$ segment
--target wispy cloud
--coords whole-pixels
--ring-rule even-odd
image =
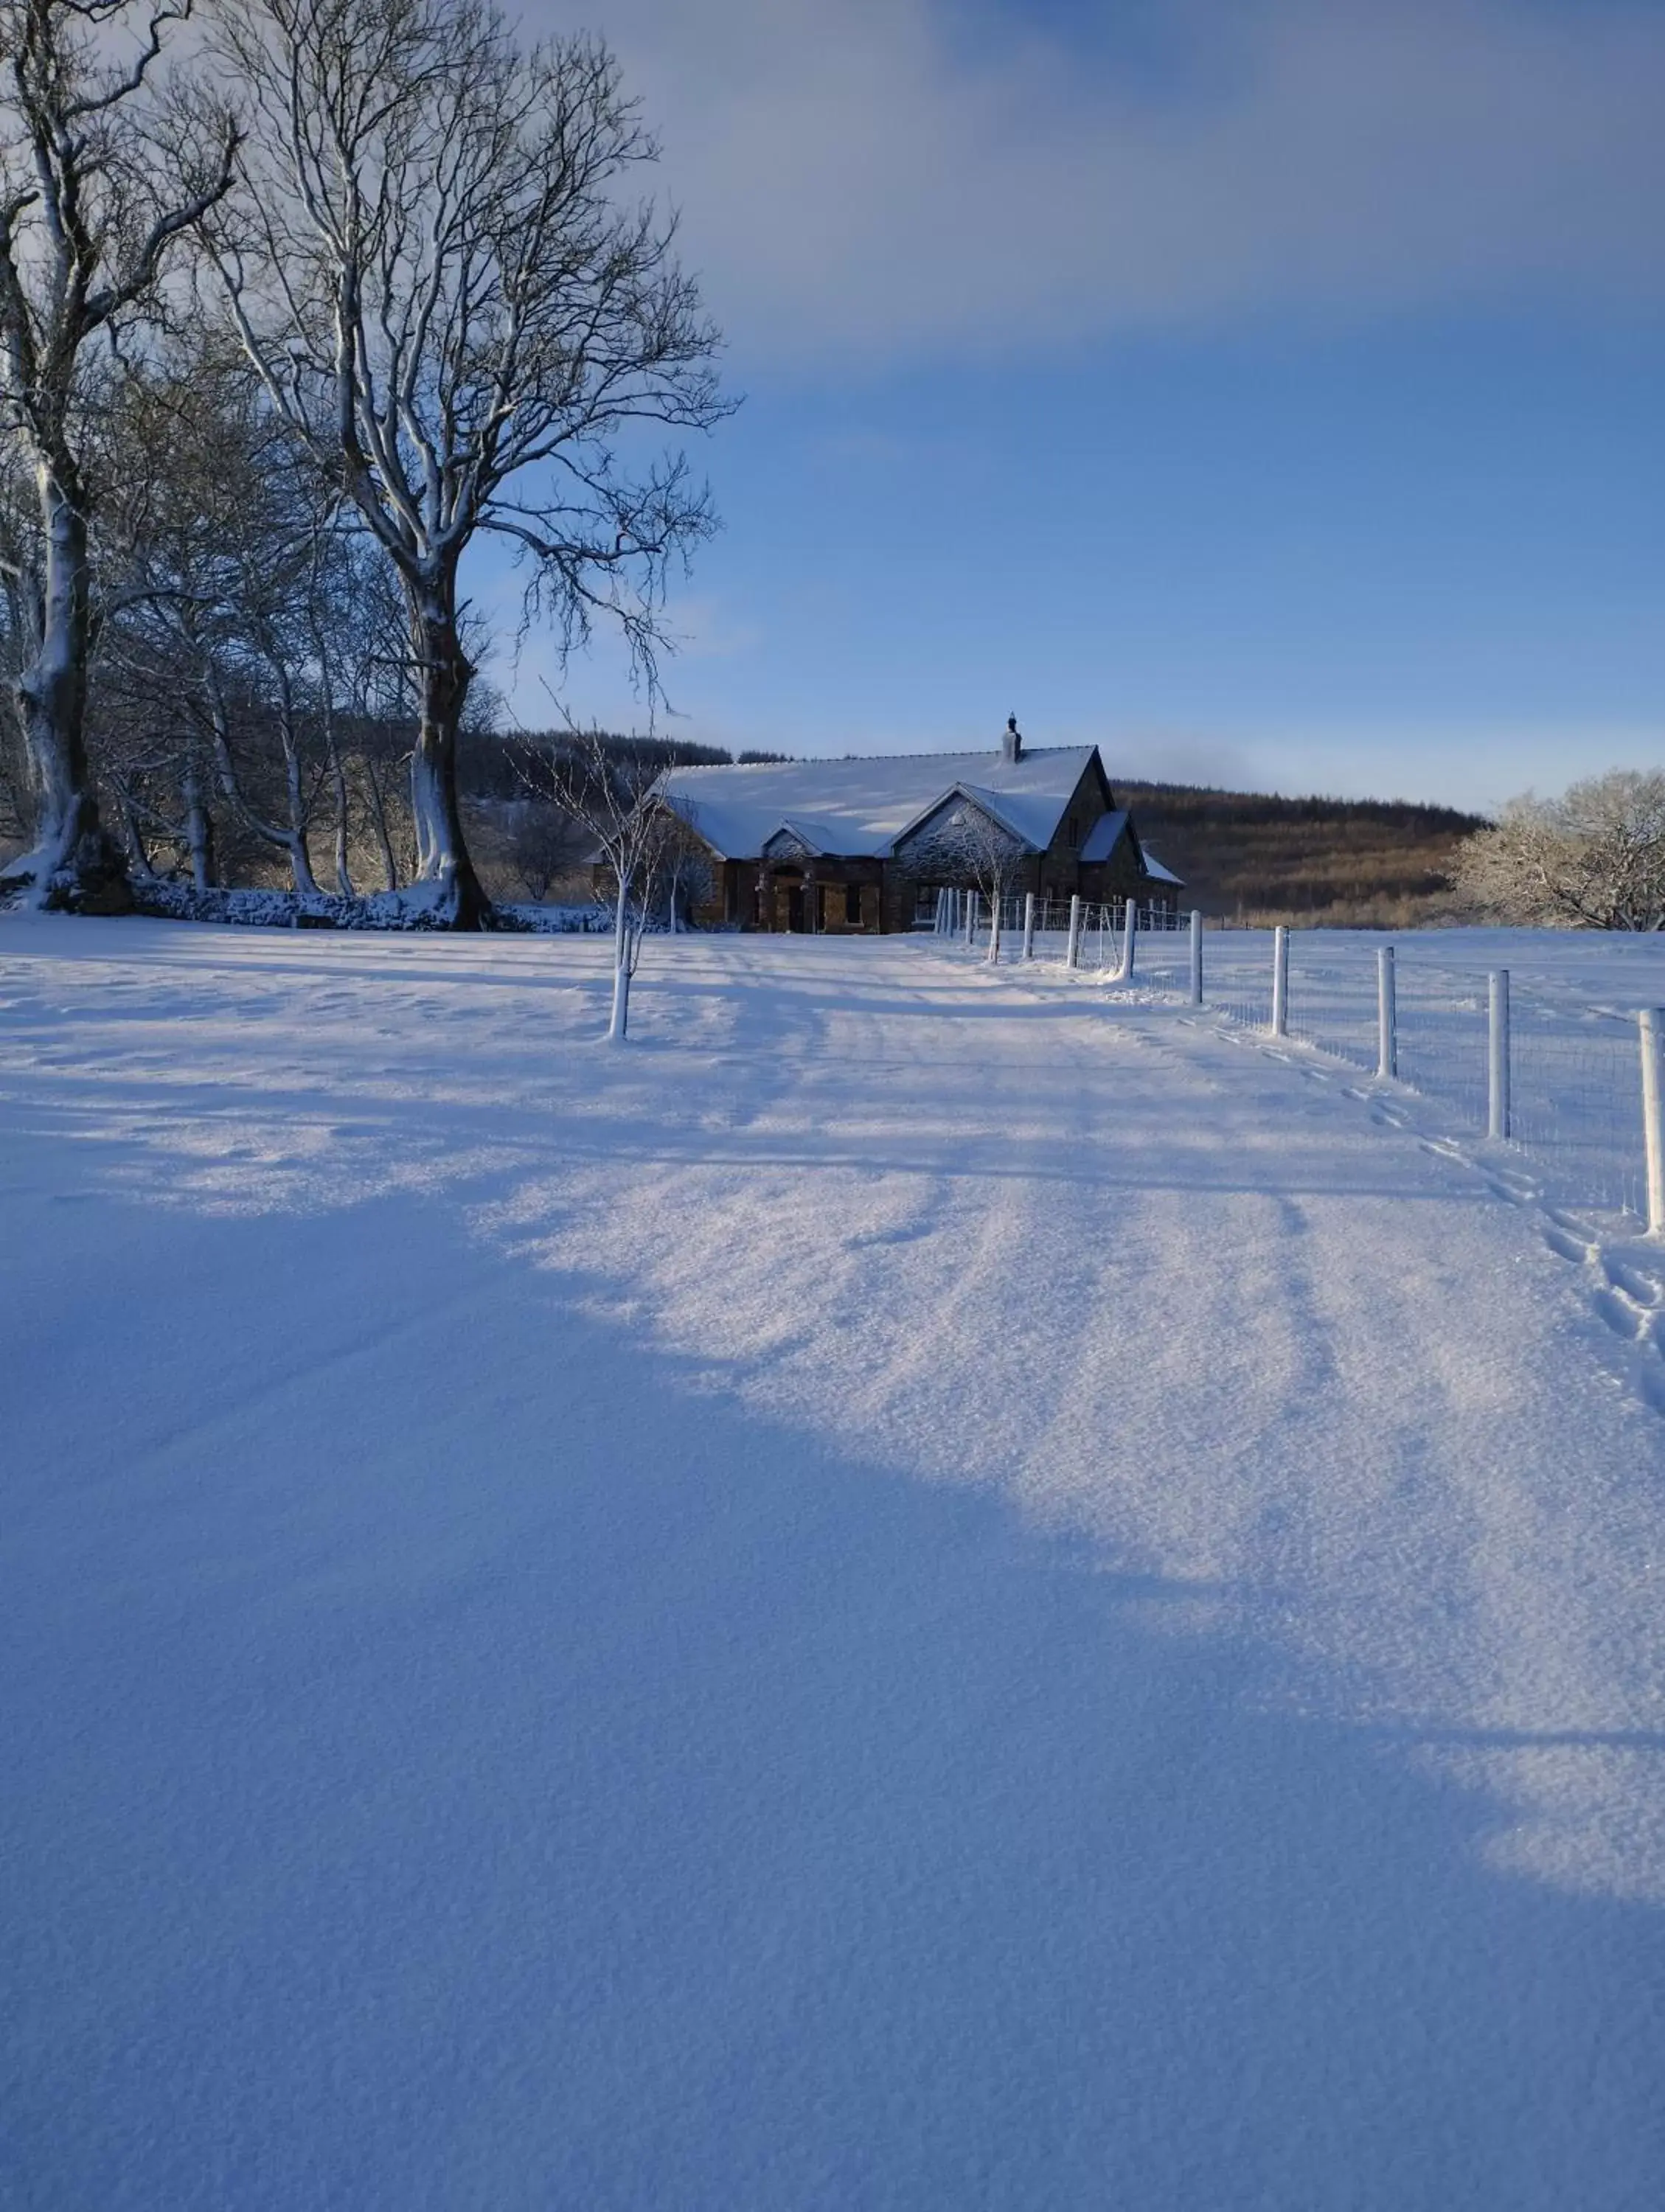
[[[663,181],[685,210],[684,249],[744,360],[915,359],[972,349],[1016,357],[1104,334],[1286,309],[1346,314],[1537,296],[1629,306],[1665,305],[1656,210],[1665,200],[1665,11],[1630,0],[1175,0],[1162,12],[1168,67],[1135,69],[1111,42],[1027,28],[1020,14],[938,0],[611,0],[602,20],[665,144]]]

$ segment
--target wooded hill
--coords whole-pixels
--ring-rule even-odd
[[[1291,799],[1204,787],[1114,779],[1117,797],[1133,813],[1139,836],[1188,885],[1182,904],[1199,907],[1208,917],[1246,923],[1401,928],[1455,917],[1449,873],[1459,842],[1484,825],[1483,818],[1441,806],[1310,797]]]

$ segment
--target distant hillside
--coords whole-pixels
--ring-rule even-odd
[[[1457,843],[1483,824],[1482,818],[1434,805],[1312,798],[1286,799],[1194,787],[1113,780],[1118,799],[1132,810],[1140,837],[1187,883],[1187,902],[1224,920],[1305,926],[1403,927],[1450,918],[1453,910],[1448,878]]]

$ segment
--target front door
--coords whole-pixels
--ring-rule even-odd
[[[801,871],[794,870],[776,871],[773,879],[774,909],[769,927],[775,932],[802,932],[805,927],[805,899]]]

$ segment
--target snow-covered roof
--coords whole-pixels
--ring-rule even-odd
[[[1106,813],[1095,823],[1081,848],[1080,858],[1083,863],[1109,860],[1129,824],[1130,817],[1124,809]],[[1141,843],[1139,848],[1143,858],[1145,874],[1149,879],[1183,888],[1183,880],[1158,860],[1149,848]]]
[[[1091,746],[1027,749],[1015,763],[994,748],[972,752],[675,769],[666,779],[665,796],[703,840],[723,858],[753,859],[782,827],[817,854],[831,857],[887,857],[899,837],[957,788],[977,799],[1035,849],[1046,848],[1097,749]]]
[[[1079,858],[1083,863],[1109,860],[1127,825],[1128,815],[1125,810],[1118,810],[1102,816],[1093,825],[1080,851]]]

